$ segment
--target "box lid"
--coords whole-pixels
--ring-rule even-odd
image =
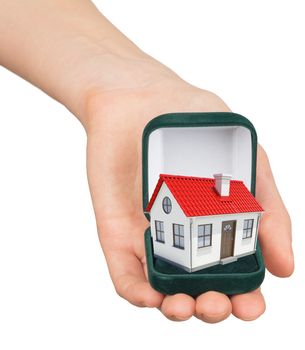
[[[223,112],[191,113],[172,113],[161,115],[151,120],[146,126],[143,132],[142,146],[143,194],[143,211],[145,209],[161,174],[183,175],[188,176],[211,177],[216,173],[230,173],[233,179],[242,180],[248,189],[255,195],[257,136],[253,125],[248,119],[235,113]]]

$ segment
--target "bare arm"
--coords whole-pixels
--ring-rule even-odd
[[[114,76],[114,69],[119,69],[123,65],[126,70],[136,62],[153,62],[151,58],[142,51],[107,20],[89,0],[46,0],[42,2],[39,0],[17,1],[2,0],[0,6],[0,54],[0,64],[29,81],[66,106],[78,116],[83,117],[87,95],[94,89],[112,89],[129,85],[130,79],[123,76],[119,82]]]

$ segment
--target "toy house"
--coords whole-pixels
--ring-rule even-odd
[[[145,211],[151,214],[151,231],[154,255],[157,257],[176,265],[189,272],[193,272],[213,265],[231,263],[241,257],[255,253],[256,249],[259,221],[263,210],[254,197],[241,180],[232,180],[230,175],[224,174],[217,174],[212,178],[207,178],[161,174],[155,189]]]

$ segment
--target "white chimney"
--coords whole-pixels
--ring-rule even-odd
[[[232,176],[228,174],[218,173],[220,174],[214,174],[215,182],[215,187],[220,196],[229,196],[230,194],[230,181],[232,177]]]

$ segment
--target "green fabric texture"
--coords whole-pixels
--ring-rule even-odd
[[[145,244],[147,263],[149,281],[153,288],[164,294],[168,294],[185,293],[195,297],[204,292],[213,290],[229,295],[245,293],[254,290],[260,286],[263,281],[265,273],[265,268],[259,243],[258,241],[256,253],[246,257],[240,258],[235,262],[225,265],[216,265],[193,273],[189,273],[175,266],[160,259],[155,258],[153,254],[153,246],[149,227],[145,232]],[[240,126],[246,127],[251,132],[252,146],[251,192],[255,196],[256,166],[257,138],[255,129],[249,120],[242,116],[234,113],[224,112],[215,112],[211,113],[172,113],[159,116],[150,121],[146,126],[143,132],[142,146],[143,166],[143,211],[146,207],[149,200],[148,189],[148,158],[149,136],[155,130],[160,128],[181,127]],[[149,214],[146,215],[149,220]]]

